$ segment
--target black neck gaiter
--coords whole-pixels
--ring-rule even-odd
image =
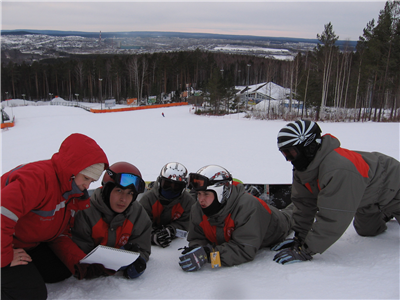
[[[215,198],[211,205],[210,205],[206,208],[202,208],[203,213],[207,216],[209,217],[219,212],[223,206],[219,201]]]

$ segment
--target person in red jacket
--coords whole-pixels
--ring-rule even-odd
[[[88,208],[90,204],[87,190],[92,182],[99,179],[104,169],[108,168],[108,160],[105,153],[94,140],[82,134],[75,133],[67,137],[60,146],[59,152],[55,153],[51,159],[21,165],[2,175],[1,182],[1,299],[47,299],[46,283],[58,282],[69,277],[75,272],[71,257],[84,257],[85,253],[72,241],[70,231],[74,221],[74,216],[77,211]]]

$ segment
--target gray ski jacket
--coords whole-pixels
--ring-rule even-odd
[[[136,201],[132,202],[131,206],[126,209],[123,213],[115,214],[104,202],[101,195],[101,187],[96,189],[91,197],[91,205],[88,209],[80,211],[76,214],[74,226],[72,230],[72,240],[86,253],[88,253],[100,244],[116,248],[120,248],[123,246],[129,250],[129,244],[135,245],[138,249],[142,258],[148,261],[151,251],[151,221],[141,205]],[[135,248],[131,250],[137,251]]]
[[[204,214],[198,202],[192,207],[188,238],[189,246],[198,245],[205,246],[211,244],[215,251],[219,251],[222,265],[227,266],[237,265],[253,260],[257,252],[260,248],[270,246],[284,240],[290,231],[291,223],[291,214],[292,210],[288,209],[281,211],[274,207],[270,207],[263,201],[246,192],[242,183],[232,187],[232,192],[225,205],[219,212],[209,218]]]
[[[315,157],[304,172],[293,170],[292,200],[295,205],[293,214],[294,224],[293,229],[307,245],[311,253],[322,253],[335,243],[346,230],[357,212],[363,213],[363,209],[367,209],[372,205],[378,205],[382,209],[389,204],[393,208],[393,199],[397,199],[397,208],[400,204],[400,163],[393,158],[377,152],[368,153],[340,148],[340,141],[332,135],[327,134],[322,137],[322,145]]]
[[[169,225],[175,229],[180,229],[186,231],[188,230],[190,214],[190,210],[192,206],[196,201],[186,190],[178,197],[171,201],[164,198],[159,192],[159,186],[158,182],[155,182],[151,190],[145,192],[140,201],[140,203],[143,207],[152,221],[153,225],[153,229],[159,228],[163,225]],[[165,205],[161,204],[162,201]]]

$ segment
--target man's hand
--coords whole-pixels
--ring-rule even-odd
[[[146,262],[143,258],[139,256],[136,260],[136,261],[132,263],[132,264],[125,268],[123,273],[126,278],[131,279],[136,278],[143,274],[146,268]]]
[[[277,251],[288,248],[292,248],[297,245],[300,245],[301,243],[300,239],[299,238],[295,236],[295,237],[290,239],[286,239],[283,241],[271,247],[271,250],[276,251]]]
[[[79,263],[75,265],[75,277],[76,277],[80,280],[84,278],[87,279],[98,278],[96,277],[113,275],[117,272],[115,271],[110,269],[106,269],[102,264],[93,264]]]
[[[189,247],[185,247],[184,250],[179,258],[180,260],[179,264],[184,271],[190,272],[199,270],[205,263],[209,261],[210,250],[208,247],[204,247],[197,245]]]
[[[151,235],[151,240],[153,244],[163,247],[163,248],[168,247],[172,240],[175,236],[175,229],[171,226],[166,226],[162,228],[155,230]]]
[[[287,264],[299,262],[303,261],[312,260],[312,256],[310,252],[308,251],[304,245],[295,245],[294,247],[285,249],[276,254],[273,260],[281,264]]]
[[[21,265],[27,265],[29,261],[30,262],[32,261],[31,257],[26,253],[24,249],[20,248],[21,249],[13,249],[13,259],[10,265],[11,267]]]

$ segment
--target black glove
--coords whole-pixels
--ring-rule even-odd
[[[203,247],[198,245],[196,245],[189,247],[185,247],[184,250],[179,258],[180,260],[179,264],[184,271],[190,272],[199,270],[205,263],[210,261],[210,247],[206,246]],[[179,250],[182,249],[181,247]]]
[[[131,279],[136,278],[143,274],[143,273],[146,268],[146,262],[140,255],[134,262],[125,269],[123,273],[126,278]]]
[[[283,241],[271,247],[271,251],[272,250],[276,251],[288,248],[292,248],[291,249],[296,246],[301,245],[301,240],[296,235],[294,238],[290,239],[286,239]]]
[[[175,236],[176,231],[173,227],[168,225],[169,226],[166,226],[156,230],[151,234],[151,238],[152,244],[157,245],[163,247],[163,248],[168,247],[172,240]]]
[[[106,269],[102,264],[93,264],[79,263],[74,266],[75,268],[75,272],[74,276],[78,278],[80,280],[84,278],[87,279],[98,278],[96,277],[113,275],[117,272],[115,271],[110,269]]]
[[[130,251],[135,252],[140,252],[138,253],[142,252],[140,251],[141,249],[138,244],[137,244],[130,243],[126,244],[119,249],[121,249]]]
[[[309,251],[305,245],[302,245],[295,243],[293,247],[291,248],[287,248],[281,251],[277,254],[275,256],[273,260],[278,263],[283,264],[290,263],[294,263],[303,261],[312,260],[312,256],[310,251]]]

